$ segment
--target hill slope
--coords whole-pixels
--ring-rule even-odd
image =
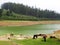
[[[1,19],[6,20],[38,20],[38,18],[31,16],[19,14],[12,12],[10,14],[9,10],[3,10]]]

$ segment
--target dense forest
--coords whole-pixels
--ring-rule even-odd
[[[1,19],[12,20],[60,20],[60,14],[55,12],[56,11],[46,10],[48,9],[44,10],[42,10],[39,8],[34,7],[36,8],[32,7],[30,7],[26,5],[13,3],[9,2],[7,3],[5,3],[1,5],[0,14],[0,19],[3,20]]]

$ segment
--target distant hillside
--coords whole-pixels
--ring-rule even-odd
[[[39,20],[37,18],[33,16],[29,16],[28,14],[28,16],[26,15],[18,14],[13,12],[9,13],[9,10],[5,10],[5,8],[2,13],[1,19],[4,20]]]
[[[7,3],[5,3],[1,5],[0,14],[0,19],[15,20],[60,20],[60,14],[55,12],[56,11],[46,10],[48,9],[44,10],[42,10],[39,8],[34,7],[36,8],[32,7],[30,7],[22,4],[18,4],[9,2]],[[5,10],[4,11],[4,9],[5,9]]]

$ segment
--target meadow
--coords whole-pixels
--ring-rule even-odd
[[[0,45],[60,45],[60,40],[56,39],[49,39],[51,38],[47,39],[46,43],[45,41],[44,43],[43,39],[29,39],[21,40],[17,40],[5,41],[0,41]]]

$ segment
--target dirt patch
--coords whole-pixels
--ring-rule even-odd
[[[60,24],[60,21],[0,21],[0,26],[25,26],[30,25],[41,24]]]
[[[33,36],[22,35],[18,35],[10,36],[10,34],[4,34],[6,35],[1,35],[0,38],[1,41],[11,41],[13,39],[22,40],[27,39],[31,39],[32,37]]]
[[[54,31],[54,34],[60,34],[60,30],[56,30],[58,31]]]

